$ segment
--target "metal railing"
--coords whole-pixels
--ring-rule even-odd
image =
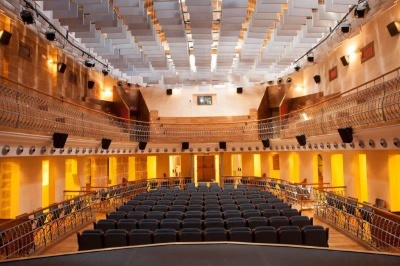
[[[399,67],[367,83],[317,104],[298,111],[292,112],[287,115],[263,120],[254,120],[207,124],[154,122],[150,123],[131,120],[126,120],[90,110],[32,89],[4,77],[0,77],[0,126],[29,130],[45,133],[64,132],[74,136],[100,139],[105,137],[123,141],[136,141],[163,142],[167,143],[184,141],[197,142],[234,141],[255,141],[261,139],[292,138],[299,134],[305,134],[309,136],[333,133],[340,127],[351,126],[355,128],[370,127],[377,127],[387,123],[399,123],[400,115],[400,96],[398,92],[400,85]],[[396,76],[388,81],[388,77]]]
[[[233,185],[233,188],[237,188],[238,183],[239,184],[243,184],[250,188],[251,187],[256,187],[260,189],[258,190],[266,190],[267,186],[267,182],[266,178],[254,176],[223,176],[219,178],[221,179],[220,183],[222,188],[224,188],[228,185]]]
[[[319,218],[355,237],[364,243],[380,251],[400,253],[400,216],[396,215],[384,210],[377,208],[367,203],[360,203],[357,199],[341,195],[341,193],[335,193],[321,189],[315,189],[315,197],[317,201],[314,210],[314,216]]]

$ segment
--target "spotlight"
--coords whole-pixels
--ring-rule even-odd
[[[133,86],[132,85],[132,83],[128,82],[127,85],[129,87]]]
[[[269,85],[271,85],[275,82],[273,80],[269,80],[267,83]]]
[[[297,72],[302,68],[298,65],[296,65],[294,68],[295,71]]]
[[[109,71],[107,67],[104,67],[102,70],[102,74],[105,76],[107,76],[109,73]]]
[[[345,55],[340,58],[340,59],[344,67],[345,66],[349,65],[349,56],[347,55]]]
[[[66,69],[67,65],[61,62],[57,63],[57,71],[60,73],[64,73]]]
[[[52,41],[54,41],[56,37],[56,34],[54,29],[50,28],[48,28],[45,33],[47,40]]]
[[[278,78],[277,83],[277,84],[281,84],[283,81],[283,79],[282,78]]]
[[[314,62],[314,57],[313,53],[309,53],[307,56],[307,61],[310,62]]]
[[[288,77],[286,80],[286,83],[291,83],[292,82],[292,78]]]
[[[366,6],[357,6],[355,10],[355,16],[358,18],[364,18],[365,14],[366,14],[367,8]]]
[[[22,20],[24,23],[25,24],[33,24],[35,22],[32,12],[28,10],[25,9],[20,12],[20,16]]]
[[[86,61],[85,59],[85,66],[89,68],[91,68],[95,66],[95,62],[91,59],[87,59]]]
[[[121,82],[123,81],[118,81],[117,84],[120,88],[121,87],[123,83]]]
[[[344,33],[349,33],[350,29],[350,24],[348,23],[343,23],[341,26],[341,32]]]

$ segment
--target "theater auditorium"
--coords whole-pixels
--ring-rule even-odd
[[[0,2],[0,265],[264,265],[400,265],[400,3],[395,0],[5,0]]]

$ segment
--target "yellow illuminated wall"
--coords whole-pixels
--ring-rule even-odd
[[[13,218],[19,214],[20,192],[19,194],[20,171],[20,166],[18,163],[10,162],[1,162],[0,175],[0,218],[7,219]]]
[[[77,161],[76,159],[67,159],[65,162],[65,190],[80,190],[80,182],[79,178],[77,174],[78,170],[78,166]]]
[[[42,163],[42,207],[50,206],[49,205],[50,201],[49,197],[50,189],[49,187],[50,183],[50,165],[49,160],[43,160]]]
[[[367,167],[366,154],[360,154],[358,155],[359,169],[359,186],[358,201],[363,202],[363,201],[367,201],[368,203],[368,186]]]
[[[313,163],[312,170],[312,183],[319,183],[319,172],[321,172],[321,176],[323,172],[323,168],[319,165],[322,160],[319,159],[320,154],[313,154],[313,160],[312,158]]]
[[[117,185],[117,158],[115,157],[109,157],[109,163],[108,161],[109,166],[108,168],[109,174],[108,172],[109,180],[108,185]]]
[[[254,172],[254,176],[259,177],[261,177],[262,173],[261,175],[261,158],[260,154],[254,154],[253,156]]]
[[[150,179],[157,178],[157,157],[155,156],[147,156],[147,178]]]
[[[293,182],[297,183],[300,181],[299,178],[299,155],[296,153],[291,153],[289,156],[289,177],[291,182]]]
[[[343,155],[341,154],[333,154],[331,157],[331,174],[332,182],[331,180],[332,186],[344,186],[344,180],[343,161]]]
[[[400,199],[399,195],[400,181],[400,155],[389,155],[389,180],[390,198],[389,196],[390,202],[388,202],[388,206],[392,212],[396,212],[400,211]]]
[[[214,158],[215,156],[215,164],[213,164],[217,167],[215,167],[215,171],[216,183],[217,181],[219,185],[220,183],[220,159],[219,155],[215,155]]]
[[[242,155],[240,154],[232,154],[231,157],[231,175],[234,176],[242,176],[242,166],[243,168],[242,161]]]
[[[135,179],[135,170],[136,172],[135,165],[135,157],[129,157],[128,160],[128,181],[134,181]]]

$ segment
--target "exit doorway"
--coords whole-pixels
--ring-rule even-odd
[[[200,182],[216,182],[215,160],[215,156],[212,155],[208,156],[204,155],[206,156],[197,156],[197,181]]]

